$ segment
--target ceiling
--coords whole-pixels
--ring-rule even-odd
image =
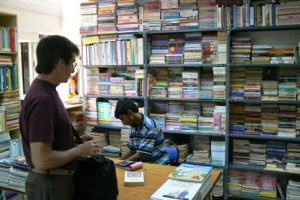
[[[0,6],[8,7],[20,10],[35,12],[56,16],[61,16],[63,7],[63,4],[67,2],[68,0],[13,0],[0,0]],[[71,0],[69,0],[69,1],[73,1]]]

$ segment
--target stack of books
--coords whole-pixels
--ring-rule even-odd
[[[167,181],[151,196],[151,200],[156,200],[179,199],[188,199],[192,200],[201,199],[205,196],[211,187],[212,183],[211,178],[212,167],[208,166],[204,166],[187,164],[182,164],[176,168],[169,176]]]

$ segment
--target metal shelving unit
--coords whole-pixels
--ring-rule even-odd
[[[252,199],[259,200],[285,200],[281,198],[272,198],[264,197],[254,196],[248,195],[242,194],[244,195],[239,195],[229,194],[228,196],[227,194],[225,198],[228,199],[228,198],[231,199],[235,199],[239,200],[243,199],[248,200],[254,200]]]
[[[282,171],[270,170],[260,166],[250,165],[246,165],[231,163],[233,151],[232,150],[233,148],[231,140],[236,139],[240,139],[263,140],[280,141],[289,142],[300,143],[300,138],[288,138],[267,136],[253,135],[242,135],[230,134],[229,129],[227,133],[228,140],[227,144],[229,148],[227,152],[228,156],[228,160],[227,167],[224,184],[228,185],[227,184],[229,176],[229,170],[239,170],[246,171],[261,172],[271,174],[276,174],[277,176],[284,177],[291,175],[295,176],[299,176],[299,174]],[[257,34],[266,34],[263,36],[268,37],[267,34],[260,32],[278,32],[282,33],[289,30],[300,30],[300,25],[293,25],[291,26],[279,26],[257,27],[235,28],[230,28],[227,33],[229,34],[227,40],[229,56],[231,52],[230,41],[231,36],[236,34],[240,36],[244,34],[251,37],[251,34],[255,33],[257,38]],[[230,78],[231,70],[229,69],[234,69],[236,67],[259,68],[266,69],[271,68],[275,69],[289,67],[295,67],[299,68],[300,64],[268,64],[270,63],[256,64],[230,63],[230,56],[227,61],[228,65],[228,71],[227,75],[229,79],[228,86],[229,84],[228,94],[230,94]],[[289,105],[300,105],[300,101],[284,101],[280,100],[276,101],[245,99],[241,100],[233,99],[228,95],[228,112],[232,105],[230,104],[266,104]],[[229,194],[228,189],[226,187],[225,199],[244,199],[271,200],[283,200],[286,198],[271,198],[241,194],[242,195]],[[230,121],[230,115],[228,115],[228,121]],[[285,40],[280,38],[281,42]]]
[[[246,99],[240,100],[234,99],[230,99],[230,102],[233,103],[244,103],[261,104],[284,104],[288,105],[289,104],[296,105],[300,105],[300,101],[296,101],[284,100],[273,101],[272,99],[272,101],[266,100],[262,100]]]
[[[225,99],[184,99],[178,98],[156,97],[147,96],[143,97],[128,97],[135,100],[144,100],[145,115],[149,114],[150,101],[171,101],[194,102],[214,102],[226,104],[226,134],[198,134],[180,131],[168,131],[164,130],[163,132],[167,134],[196,135],[224,138],[226,146],[225,153],[225,166],[223,167],[224,194],[224,198],[237,199],[247,199],[268,200],[281,200],[281,198],[267,198],[243,195],[242,196],[229,194],[227,186],[229,170],[232,169],[248,171],[264,172],[269,173],[283,175],[294,174],[292,173],[269,170],[266,170],[261,167],[251,166],[242,166],[229,162],[232,156],[230,152],[232,148],[230,141],[235,138],[243,139],[264,140],[271,140],[291,142],[300,142],[300,138],[286,138],[262,136],[238,135],[229,134],[230,114],[230,110],[231,104],[241,103],[246,104],[273,104],[296,105],[300,105],[300,101],[275,101],[253,100],[250,99],[240,100],[231,99],[230,94],[230,79],[231,69],[238,67],[249,67],[254,68],[258,67],[265,68],[296,67],[300,67],[300,64],[246,64],[230,63],[230,51],[231,49],[230,44],[232,35],[236,33],[259,32],[294,30],[300,30],[300,26],[280,26],[258,27],[237,28],[217,29],[199,29],[183,30],[161,31],[141,32],[137,34],[144,37],[144,65],[115,65],[105,66],[101,65],[83,66],[87,68],[96,67],[100,68],[121,67],[143,67],[144,71],[144,76],[148,77],[149,69],[154,68],[180,67],[189,68],[214,67],[226,67],[226,94]],[[225,64],[148,64],[148,40],[152,35],[165,34],[187,33],[192,32],[215,32],[217,31],[225,31],[227,36],[227,56]],[[85,95],[86,97],[97,98],[103,98],[118,99],[124,96],[90,95]],[[122,126],[98,125],[95,127],[102,129],[122,129]],[[148,87],[147,81],[145,81],[144,93],[145,95]]]
[[[269,136],[253,135],[246,135],[230,134],[229,132],[229,137],[232,138],[246,139],[261,140],[269,140],[278,141],[295,142],[300,142],[300,138],[290,138],[274,136]]]
[[[237,164],[233,163],[229,163],[228,168],[231,169],[246,171],[261,172],[271,174],[287,175],[289,174],[293,175],[297,175],[297,173],[291,173],[291,172],[275,170],[267,169],[261,166],[249,165]]]

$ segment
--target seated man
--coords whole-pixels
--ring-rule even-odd
[[[163,150],[167,145],[162,131],[158,124],[152,119],[144,115],[138,111],[138,107],[135,102],[126,98],[123,98],[118,101],[115,111],[115,118],[122,120],[123,125],[127,125],[131,127],[129,135],[128,147],[130,151],[124,155],[122,155],[122,159],[134,161],[153,162],[160,164],[169,164],[169,159],[168,154]]]

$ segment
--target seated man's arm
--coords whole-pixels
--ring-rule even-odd
[[[141,161],[142,159],[143,153],[141,152],[135,152],[135,153],[128,157],[126,160],[135,161]]]
[[[125,160],[129,160],[127,159],[135,153],[135,151],[129,150],[128,152],[123,155],[122,153],[122,159]]]

